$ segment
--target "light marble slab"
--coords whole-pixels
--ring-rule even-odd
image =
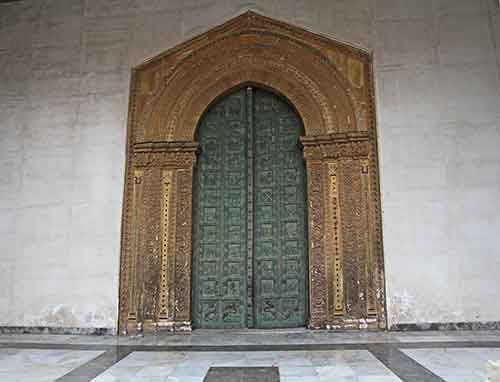
[[[93,359],[104,352],[100,351],[51,350],[27,349],[14,349],[6,348],[0,350],[0,381],[33,382],[51,382]]]
[[[425,367],[448,382],[486,382],[486,365],[489,360],[494,359],[500,359],[500,349],[496,348],[435,348],[433,349],[400,349],[406,354]]]
[[[489,360],[486,366],[488,382],[500,382],[500,361],[495,361]]]

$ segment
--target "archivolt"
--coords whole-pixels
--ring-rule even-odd
[[[295,41],[288,36],[268,33],[260,33],[251,30],[244,33],[235,33],[216,40],[184,56],[164,79],[145,109],[142,121],[143,135],[151,140],[172,141],[193,140],[196,127],[203,112],[210,103],[221,94],[232,88],[245,83],[256,83],[275,90],[287,97],[296,108],[304,123],[306,135],[318,135],[336,132],[357,130],[355,100],[349,84],[330,61],[313,47]]]

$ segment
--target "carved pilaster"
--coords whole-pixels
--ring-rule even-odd
[[[308,170],[310,289],[311,327],[342,328],[385,327],[385,317],[380,312],[382,283],[378,276],[383,272],[379,268],[377,249],[374,238],[379,230],[379,223],[374,213],[379,195],[373,195],[372,177],[376,163],[368,159],[374,155],[372,141],[373,137],[368,132],[358,132],[317,136],[301,137]]]
[[[197,145],[193,142],[147,142],[135,144],[133,148],[132,165],[134,176],[132,207],[133,212],[130,227],[133,249],[127,270],[128,279],[127,333],[152,332],[160,329],[173,330],[190,330],[190,318],[191,232],[191,198],[192,181]]]

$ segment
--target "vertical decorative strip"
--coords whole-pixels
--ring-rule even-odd
[[[134,170],[134,176],[133,195],[131,227],[132,227],[132,240],[133,242],[131,254],[131,258],[129,272],[129,307],[127,319],[127,333],[135,332],[137,329],[137,313],[138,305],[136,288],[137,284],[137,262],[140,245],[140,216],[142,208],[143,180],[143,170]]]
[[[161,271],[161,226],[160,228],[161,216],[162,184],[162,172],[160,167],[150,167],[144,172],[143,181],[143,205],[141,218],[143,219],[141,225],[143,229],[141,232],[141,251],[137,261],[141,266],[141,302],[139,309],[143,324],[143,333],[153,332],[156,327],[156,323],[159,307],[159,290]]]
[[[374,266],[372,244],[372,228],[370,222],[374,221],[371,215],[372,213],[370,206],[370,197],[371,193],[369,163],[368,159],[362,159],[361,163],[362,201],[362,205],[365,221],[364,225],[365,229],[366,255],[365,267],[366,283],[366,293],[367,315],[370,317],[377,317],[376,291],[376,284],[373,282],[377,274]]]
[[[169,319],[169,297],[170,293],[169,288],[169,266],[170,248],[173,248],[169,235],[170,233],[170,199],[172,184],[173,170],[162,170],[162,188],[161,223],[160,227],[161,231],[161,259],[160,282],[160,309],[158,318],[160,327]]]
[[[312,328],[321,328],[325,327],[327,315],[327,297],[325,260],[324,245],[325,240],[324,235],[325,231],[324,226],[325,221],[323,210],[324,203],[323,198],[323,184],[322,163],[319,161],[307,160],[308,203],[309,227],[309,266],[310,288],[310,321],[309,326]]]
[[[247,259],[246,257],[247,270],[247,328],[254,328],[253,284],[254,282],[253,273],[254,231],[254,156],[253,109],[253,91],[251,87],[247,87],[246,92],[246,97],[247,137]]]
[[[331,225],[331,252],[333,260],[333,279],[329,282],[333,282],[334,300],[334,316],[343,316],[345,313],[343,277],[343,272],[341,242],[339,231],[340,214],[340,210],[338,186],[337,162],[330,162],[328,165],[329,193],[328,207],[330,211]]]
[[[192,192],[193,168],[188,169],[180,169],[176,171],[176,191],[178,198],[176,202],[176,231],[175,254],[175,271],[174,275],[175,279],[175,329],[181,331],[191,331],[191,251],[192,245],[191,241],[192,237]]]
[[[176,211],[177,201],[179,197],[176,192],[177,186],[175,169],[172,173],[170,186],[169,205],[170,212],[169,219],[169,229],[167,234],[169,243],[169,254],[167,257],[167,288],[168,292],[167,307],[167,318],[170,322],[174,322],[175,310],[175,253],[177,229],[177,218]]]

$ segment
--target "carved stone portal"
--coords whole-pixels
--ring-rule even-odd
[[[309,328],[386,328],[381,222],[376,134],[371,56],[365,52],[284,23],[251,12],[247,12],[142,64],[133,70],[129,111],[120,275],[119,332],[125,334],[162,330],[191,331],[192,190],[197,144],[194,140],[196,128],[203,113],[219,97],[236,88],[250,84],[282,94],[294,105],[304,124],[305,136],[301,138],[307,170],[309,287]]]

